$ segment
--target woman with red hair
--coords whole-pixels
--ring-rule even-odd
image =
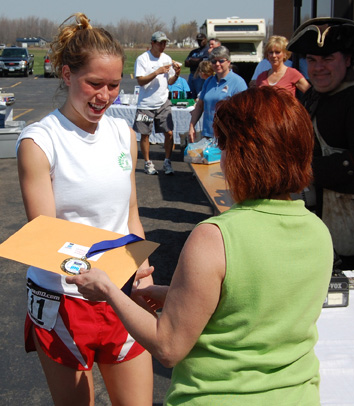
[[[318,217],[306,209],[302,200],[292,201],[289,193],[300,191],[310,183],[313,142],[312,126],[307,112],[293,96],[285,90],[264,87],[249,89],[217,103],[214,124],[215,135],[222,151],[221,166],[232,195],[236,202],[229,210],[198,225],[191,233],[182,251],[170,288],[155,286],[142,289],[141,294],[152,299],[154,306],[165,301],[161,316],[157,319],[133,302],[114,285],[103,271],[97,270],[84,271],[82,275],[67,278],[68,282],[77,284],[80,292],[92,300],[107,300],[113,307],[132,336],[166,366],[174,366],[170,388],[166,396],[165,404],[169,406],[182,405],[204,406],[215,405],[239,406],[272,405],[283,406],[296,405],[319,406],[319,363],[314,352],[317,336],[316,323],[326,296],[332,269],[333,253],[331,238],[326,227]]]

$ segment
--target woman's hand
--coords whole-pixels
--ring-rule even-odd
[[[152,266],[142,266],[137,270],[136,274],[133,287],[136,288],[143,282],[147,282],[146,284],[144,283],[142,284],[145,285],[153,283],[152,278],[151,276],[154,271],[154,267]],[[148,278],[147,280],[144,278]]]
[[[193,143],[195,139],[196,135],[196,133],[194,125],[191,124],[189,130],[189,143]]]
[[[149,308],[145,307],[152,313],[156,313],[155,312],[163,307],[168,290],[169,286],[151,285],[145,288],[136,289],[135,294],[137,297],[142,297]]]
[[[149,282],[145,283],[149,278],[154,270],[154,266],[150,266],[146,268],[139,268],[136,275],[131,294],[131,298],[138,304],[143,308],[148,311],[152,314],[156,316],[156,311],[164,306],[163,305],[168,287],[166,287],[165,291],[161,290],[162,286],[157,286],[152,283],[149,284]]]
[[[195,141],[196,135],[196,128],[195,130],[196,125],[203,113],[204,109],[204,102],[200,99],[199,99],[195,106],[193,111],[191,113],[191,119],[189,129],[189,142],[193,143]]]
[[[87,299],[91,301],[103,301],[107,300],[107,294],[109,287],[113,285],[107,274],[103,271],[96,268],[89,269],[91,270],[80,269],[80,274],[73,276],[67,276],[65,281],[69,284],[76,284],[80,293]]]

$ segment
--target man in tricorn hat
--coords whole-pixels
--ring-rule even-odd
[[[335,250],[340,256],[342,260],[342,269],[354,269],[354,78],[353,63],[354,41],[354,21],[345,19],[324,17],[309,20],[300,26],[294,33],[288,45],[288,50],[299,54],[306,55],[309,79],[313,87],[305,94],[304,103],[312,118],[316,140],[313,163],[314,181],[316,187],[317,201],[316,212],[327,225],[331,233]]]

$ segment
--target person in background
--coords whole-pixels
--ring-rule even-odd
[[[194,109],[191,114],[191,118],[189,130],[189,141],[193,143],[196,136],[196,131],[195,127],[203,113],[202,137],[212,138],[214,137],[213,126],[213,122],[216,103],[220,100],[230,97],[236,93],[241,92],[247,89],[247,86],[244,79],[230,70],[230,54],[228,49],[224,45],[213,49],[213,50],[209,55],[209,61],[211,62],[215,75],[209,77],[205,82]]]
[[[144,233],[138,213],[135,178],[137,155],[136,136],[124,120],[107,116],[105,112],[118,96],[125,55],[121,46],[108,32],[101,28],[92,27],[84,14],[78,12],[61,25],[57,36],[51,45],[51,60],[66,96],[64,104],[37,123],[31,124],[24,129],[17,142],[17,150],[19,177],[27,217],[29,221],[42,214],[125,234],[133,233],[144,238]],[[113,405],[135,406],[140,405],[151,406],[153,378],[151,356],[128,333],[121,321],[107,302],[86,301],[74,286],[66,284],[64,276],[30,266],[27,273],[28,289],[28,310],[25,326],[25,347],[27,352],[36,350],[42,365],[55,405],[94,405],[93,363],[97,362]],[[144,278],[143,283],[151,283],[151,278]]]
[[[335,250],[342,260],[341,269],[354,269],[354,112],[354,77],[353,64],[354,42],[354,21],[345,19],[324,17],[307,20],[294,33],[287,48],[292,52],[306,55],[309,79],[313,87],[304,96],[303,103],[311,115],[314,128],[316,141],[313,160],[314,182],[316,189],[316,214],[320,216],[328,227],[331,233]]]
[[[332,270],[333,254],[331,238],[327,228],[317,216],[306,209],[302,200],[291,201],[290,193],[300,191],[311,181],[312,171],[313,130],[309,116],[300,102],[284,89],[262,87],[247,90],[217,103],[213,129],[222,153],[220,165],[231,193],[236,203],[228,210],[197,225],[188,238],[183,248],[170,286],[152,286],[141,290],[140,294],[150,299],[152,307],[164,306],[159,320],[134,303],[115,286],[104,272],[97,269],[83,271],[81,275],[67,277],[68,283],[76,283],[80,290],[89,300],[107,300],[117,312],[130,333],[164,365],[173,368],[171,383],[164,402],[165,406],[198,406],[225,405],[229,406],[270,405],[282,406],[299,405],[320,406],[319,385],[319,362],[313,350],[318,336],[316,326],[327,293]]]
[[[180,73],[180,68],[179,64],[173,62],[171,58],[164,52],[168,39],[164,32],[158,31],[152,34],[151,41],[151,49],[145,52],[136,59],[134,69],[136,78],[140,87],[137,105],[137,110],[133,129],[141,135],[140,145],[142,154],[145,161],[144,168],[145,173],[149,175],[154,175],[159,174],[150,158],[150,150],[149,137],[154,126],[155,132],[164,133],[165,139],[164,147],[165,151],[165,156],[163,167],[165,175],[173,175],[174,172],[171,163],[171,158],[173,146],[173,124],[171,108],[171,103],[168,99],[168,85],[173,85],[179,77]]]
[[[185,61],[185,66],[190,68],[190,73],[188,79],[188,83],[190,87],[192,94],[192,98],[196,99],[199,93],[203,86],[204,80],[199,77],[195,77],[194,75],[198,67],[200,62],[208,59],[209,54],[208,50],[209,48],[207,38],[204,33],[200,33],[196,35],[196,40],[198,43],[198,48],[192,50],[188,55]]]
[[[271,36],[264,50],[264,57],[267,58],[271,65],[271,69],[263,72],[256,78],[256,86],[274,86],[284,88],[292,93],[295,98],[297,89],[303,93],[304,93],[309,89],[310,85],[301,73],[297,70],[286,66],[284,62],[290,58],[291,54],[286,48],[288,41],[284,36]]]
[[[212,64],[209,60],[201,61],[195,73],[195,77],[198,76],[204,80],[208,79],[209,77],[214,75],[215,73],[213,69],[213,65]]]
[[[209,46],[208,52],[210,53],[213,49],[220,46],[221,45],[221,41],[217,38],[210,38],[208,42]]]
[[[271,65],[268,59],[264,59],[258,63],[256,67],[249,83],[249,87],[253,87],[256,86],[256,80],[259,75],[263,72],[268,70],[271,69]],[[299,70],[305,78],[307,80],[309,79],[307,69],[307,62],[305,58],[301,56],[299,59]],[[291,59],[287,59],[283,64],[289,67],[293,67],[293,63]]]
[[[256,80],[257,78],[262,72],[267,71],[271,69],[271,65],[268,59],[264,59],[258,63],[252,76],[251,80],[249,84],[249,87],[253,87],[256,86]],[[287,59],[283,64],[289,67],[292,67],[292,61],[289,59]]]
[[[190,88],[187,81],[183,77],[179,76],[177,80],[176,80],[174,84],[168,86],[169,91],[172,92],[176,91],[179,93],[179,97],[182,92],[186,96],[182,98],[187,98],[187,92],[190,92]]]
[[[205,81],[207,79],[215,74],[212,64],[209,60],[201,61],[195,73],[195,77],[199,76],[199,77]],[[200,94],[200,91],[195,100],[197,102],[198,102]]]

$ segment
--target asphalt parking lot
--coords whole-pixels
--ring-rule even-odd
[[[188,164],[184,163],[180,148],[176,146],[172,158],[175,176],[165,176],[162,171],[156,176],[149,176],[143,173],[143,161],[140,154],[136,173],[139,210],[147,240],[158,242],[160,246],[151,257],[150,261],[155,267],[154,279],[157,284],[169,284],[178,259],[179,252],[190,232],[197,223],[212,215],[212,208],[194,176]],[[26,310],[26,295],[25,282],[26,266],[0,258],[0,278],[2,289],[0,297],[1,320],[0,331],[0,406],[20,405],[35,406],[47,406],[53,404],[43,374],[35,353],[26,354],[23,345],[23,326]],[[60,103],[60,98],[53,98],[59,80],[40,76],[31,76],[27,78],[17,77],[0,78],[0,87],[4,91],[14,93],[16,98],[14,106],[14,120],[24,120],[28,124],[39,120]],[[0,243],[20,228],[26,221],[17,176],[16,159],[0,159]],[[163,396],[168,387],[171,371],[154,362],[154,406],[162,405]],[[96,382],[95,393],[96,406],[105,406],[110,404],[104,385],[96,369],[94,369]],[[151,156],[158,170],[162,168],[164,153],[163,145],[151,145]],[[124,77],[121,86],[126,93],[132,93],[136,82],[129,77]]]

